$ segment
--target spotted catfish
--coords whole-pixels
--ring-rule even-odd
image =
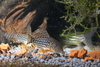
[[[32,35],[33,35],[33,40],[32,40],[36,48],[39,48],[48,49],[54,52],[63,53],[64,53],[63,50],[62,45],[56,40],[50,36],[46,29],[47,27],[47,17],[46,19],[45,17],[43,22],[38,29],[34,31]]]

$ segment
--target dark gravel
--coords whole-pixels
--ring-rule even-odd
[[[26,53],[26,54],[22,56],[23,55],[20,55],[16,56],[12,54],[13,55],[7,56],[3,54],[0,55],[0,67],[4,66],[5,67],[16,67],[14,66],[19,67],[23,66],[26,67],[33,67],[37,64],[38,66],[38,64],[51,65],[55,66],[58,65],[58,67],[100,67],[100,59],[99,59],[95,61],[89,61],[91,60],[84,62],[83,59],[78,58],[74,58],[71,60],[63,56],[59,56],[59,54],[57,57],[57,54],[55,58],[55,54],[46,55],[44,54],[34,55],[36,54],[32,55],[28,53]],[[41,59],[40,56],[43,56]]]

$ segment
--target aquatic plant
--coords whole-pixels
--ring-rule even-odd
[[[83,33],[81,32],[77,32],[75,28],[77,26],[81,26],[84,30],[83,32],[86,32],[84,31],[91,28],[100,28],[99,21],[100,23],[100,20],[98,19],[100,15],[100,10],[99,12],[100,6],[100,1],[98,0],[56,0],[57,2],[65,4],[65,7],[66,11],[64,13],[66,14],[60,18],[64,18],[66,21],[66,22],[70,24],[70,26],[66,26],[66,28],[61,35],[64,36],[68,36],[72,34],[81,33]],[[71,30],[75,30],[73,31],[77,33],[71,33]],[[68,34],[65,33],[68,31]],[[100,34],[97,35],[100,37]]]

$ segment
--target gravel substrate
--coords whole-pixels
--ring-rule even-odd
[[[100,67],[100,60],[99,59],[95,61],[89,61],[91,60],[84,62],[83,59],[78,58],[68,59],[68,57],[62,56],[61,56],[58,54],[53,54],[47,55],[43,54],[35,55],[36,54],[32,55],[29,53],[24,54],[26,55],[20,55],[16,56],[14,55],[6,56],[6,54],[1,54],[0,57],[0,67],[22,67],[20,66],[29,67],[47,67],[51,66],[49,67],[55,67],[53,66],[58,67]],[[41,66],[38,65],[42,64]],[[48,65],[50,66],[47,66],[46,65]],[[44,66],[43,64],[44,64],[45,64]]]
[[[81,58],[69,58],[67,53],[69,52],[69,51],[65,54],[67,55],[64,55],[56,53],[47,53],[37,54],[35,50],[34,52],[34,49],[28,49],[28,51],[24,54],[19,54],[17,55],[13,53],[16,53],[21,52],[22,48],[21,48],[17,46],[14,46],[10,48],[11,49],[6,51],[8,52],[0,52],[0,67],[100,67],[100,59],[98,59],[95,61],[87,60],[89,61],[83,61],[83,59]],[[7,50],[5,49],[3,50],[2,48],[2,51]]]

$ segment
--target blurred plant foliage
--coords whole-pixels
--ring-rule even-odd
[[[69,28],[67,25],[66,28],[62,34],[62,36],[68,36],[69,36],[69,33],[71,36],[71,30],[74,30],[75,32],[75,27],[76,25],[80,25],[82,27],[86,30],[90,28],[98,28],[100,23],[99,21],[98,23],[99,18],[98,20],[98,11],[100,7],[100,0],[56,0],[57,2],[65,4],[66,13],[65,11],[65,13],[66,15],[61,18],[65,18],[65,20],[70,24]],[[93,22],[94,21],[90,18],[95,18],[95,21]],[[68,34],[66,35],[65,34],[66,31],[68,31]],[[77,32],[75,33],[72,34],[81,33],[83,32],[81,32]],[[87,22],[85,24],[81,22]],[[91,25],[91,27],[88,27],[88,25]],[[83,34],[85,32],[84,30]]]

